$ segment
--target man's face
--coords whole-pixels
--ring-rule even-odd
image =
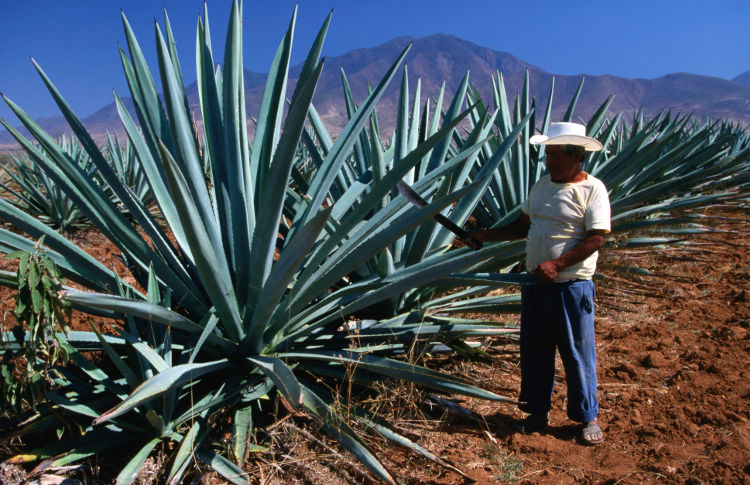
[[[569,150],[566,146],[556,145],[547,145],[545,149],[546,157],[546,166],[550,174],[552,181],[562,183],[568,182],[574,179],[581,171],[581,164],[583,156],[577,149]]]

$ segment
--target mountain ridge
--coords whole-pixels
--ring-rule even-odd
[[[666,111],[699,117],[723,118],[750,126],[750,70],[730,80],[688,73],[672,73],[653,79],[627,78],[611,75],[564,75],[554,74],[524,61],[509,53],[490,49],[449,34],[434,34],[427,37],[417,38],[401,36],[375,47],[354,49],[343,54],[327,58],[312,102],[334,135],[340,131],[347,119],[341,80],[341,70],[345,73],[356,103],[365,99],[369,88],[379,81],[404,48],[412,43],[404,63],[409,74],[410,90],[414,94],[417,78],[421,79],[422,97],[436,98],[444,81],[446,86],[446,98],[450,99],[468,70],[471,81],[487,104],[492,102],[492,77],[501,72],[510,104],[521,90],[527,71],[530,79],[530,96],[535,98],[538,106],[546,106],[551,83],[554,77],[553,118],[561,117],[583,77],[583,90],[575,112],[585,121],[608,96],[615,95],[610,112],[631,115],[639,108],[647,118]],[[402,74],[398,72],[376,109],[383,135],[389,135],[395,125],[395,117]],[[83,118],[83,123],[95,137],[100,139],[107,131],[123,133],[115,107],[112,103]],[[247,113],[256,115],[262,97],[266,75],[245,70]],[[40,119],[38,123],[54,137],[68,131],[62,116]],[[199,114],[196,82],[186,88],[189,103],[195,114]],[[289,94],[295,85],[303,64],[290,67]],[[8,132],[0,132],[0,145],[12,145],[15,141]],[[128,108],[132,113],[132,100],[123,97]]]

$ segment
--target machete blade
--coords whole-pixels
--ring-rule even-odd
[[[441,225],[459,237],[466,245],[475,250],[481,249],[483,243],[473,238],[471,238],[469,232],[460,227],[441,213],[437,213],[432,217]],[[418,207],[424,207],[429,203],[408,185],[404,181],[400,180],[396,184],[399,191],[409,202]]]

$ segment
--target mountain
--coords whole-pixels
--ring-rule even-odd
[[[732,79],[733,82],[741,84],[745,86],[750,86],[750,71],[746,71]]]
[[[527,71],[530,79],[530,93],[540,107],[546,106],[551,83],[554,77],[553,118],[561,118],[581,79],[585,78],[583,90],[576,109],[576,115],[586,121],[609,95],[615,95],[610,112],[623,112],[627,118],[640,108],[645,116],[654,116],[663,111],[713,118],[724,118],[750,126],[750,71],[730,80],[685,73],[676,73],[653,79],[631,79],[608,75],[556,75],[525,62],[510,54],[479,46],[451,35],[436,34],[425,38],[399,37],[377,47],[357,49],[340,56],[327,58],[314,98],[316,109],[334,134],[340,131],[347,119],[341,81],[341,71],[345,72],[356,102],[364,101],[369,87],[376,84],[405,47],[413,43],[405,62],[409,73],[410,89],[414,93],[417,79],[421,78],[422,96],[436,98],[444,80],[449,100],[468,70],[471,84],[476,87],[486,102],[492,102],[492,76],[502,73],[510,104],[521,90]],[[393,130],[401,80],[400,72],[378,105],[377,110],[381,128],[386,136]],[[106,131],[121,131],[115,106],[111,104],[82,120],[88,129],[101,140]],[[246,70],[246,97],[249,114],[256,115],[262,98],[265,75]],[[67,128],[62,118],[48,118],[39,121],[54,137],[62,134]],[[195,113],[199,113],[196,84],[187,87],[188,100]],[[289,91],[293,89],[302,65],[290,68]],[[0,145],[12,144],[13,140],[7,132],[1,132]]]

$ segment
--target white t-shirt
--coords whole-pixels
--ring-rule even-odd
[[[587,178],[581,182],[571,183],[560,183],[552,182],[549,175],[542,178],[533,186],[527,199],[522,206],[522,211],[528,215],[531,223],[526,248],[526,266],[529,273],[540,263],[555,259],[572,248],[585,238],[587,231],[594,230],[610,231],[610,205],[607,191],[604,185],[599,179],[587,174]],[[573,279],[590,279],[595,272],[598,252],[594,253],[584,260],[563,269],[558,275],[554,282],[563,282]]]

